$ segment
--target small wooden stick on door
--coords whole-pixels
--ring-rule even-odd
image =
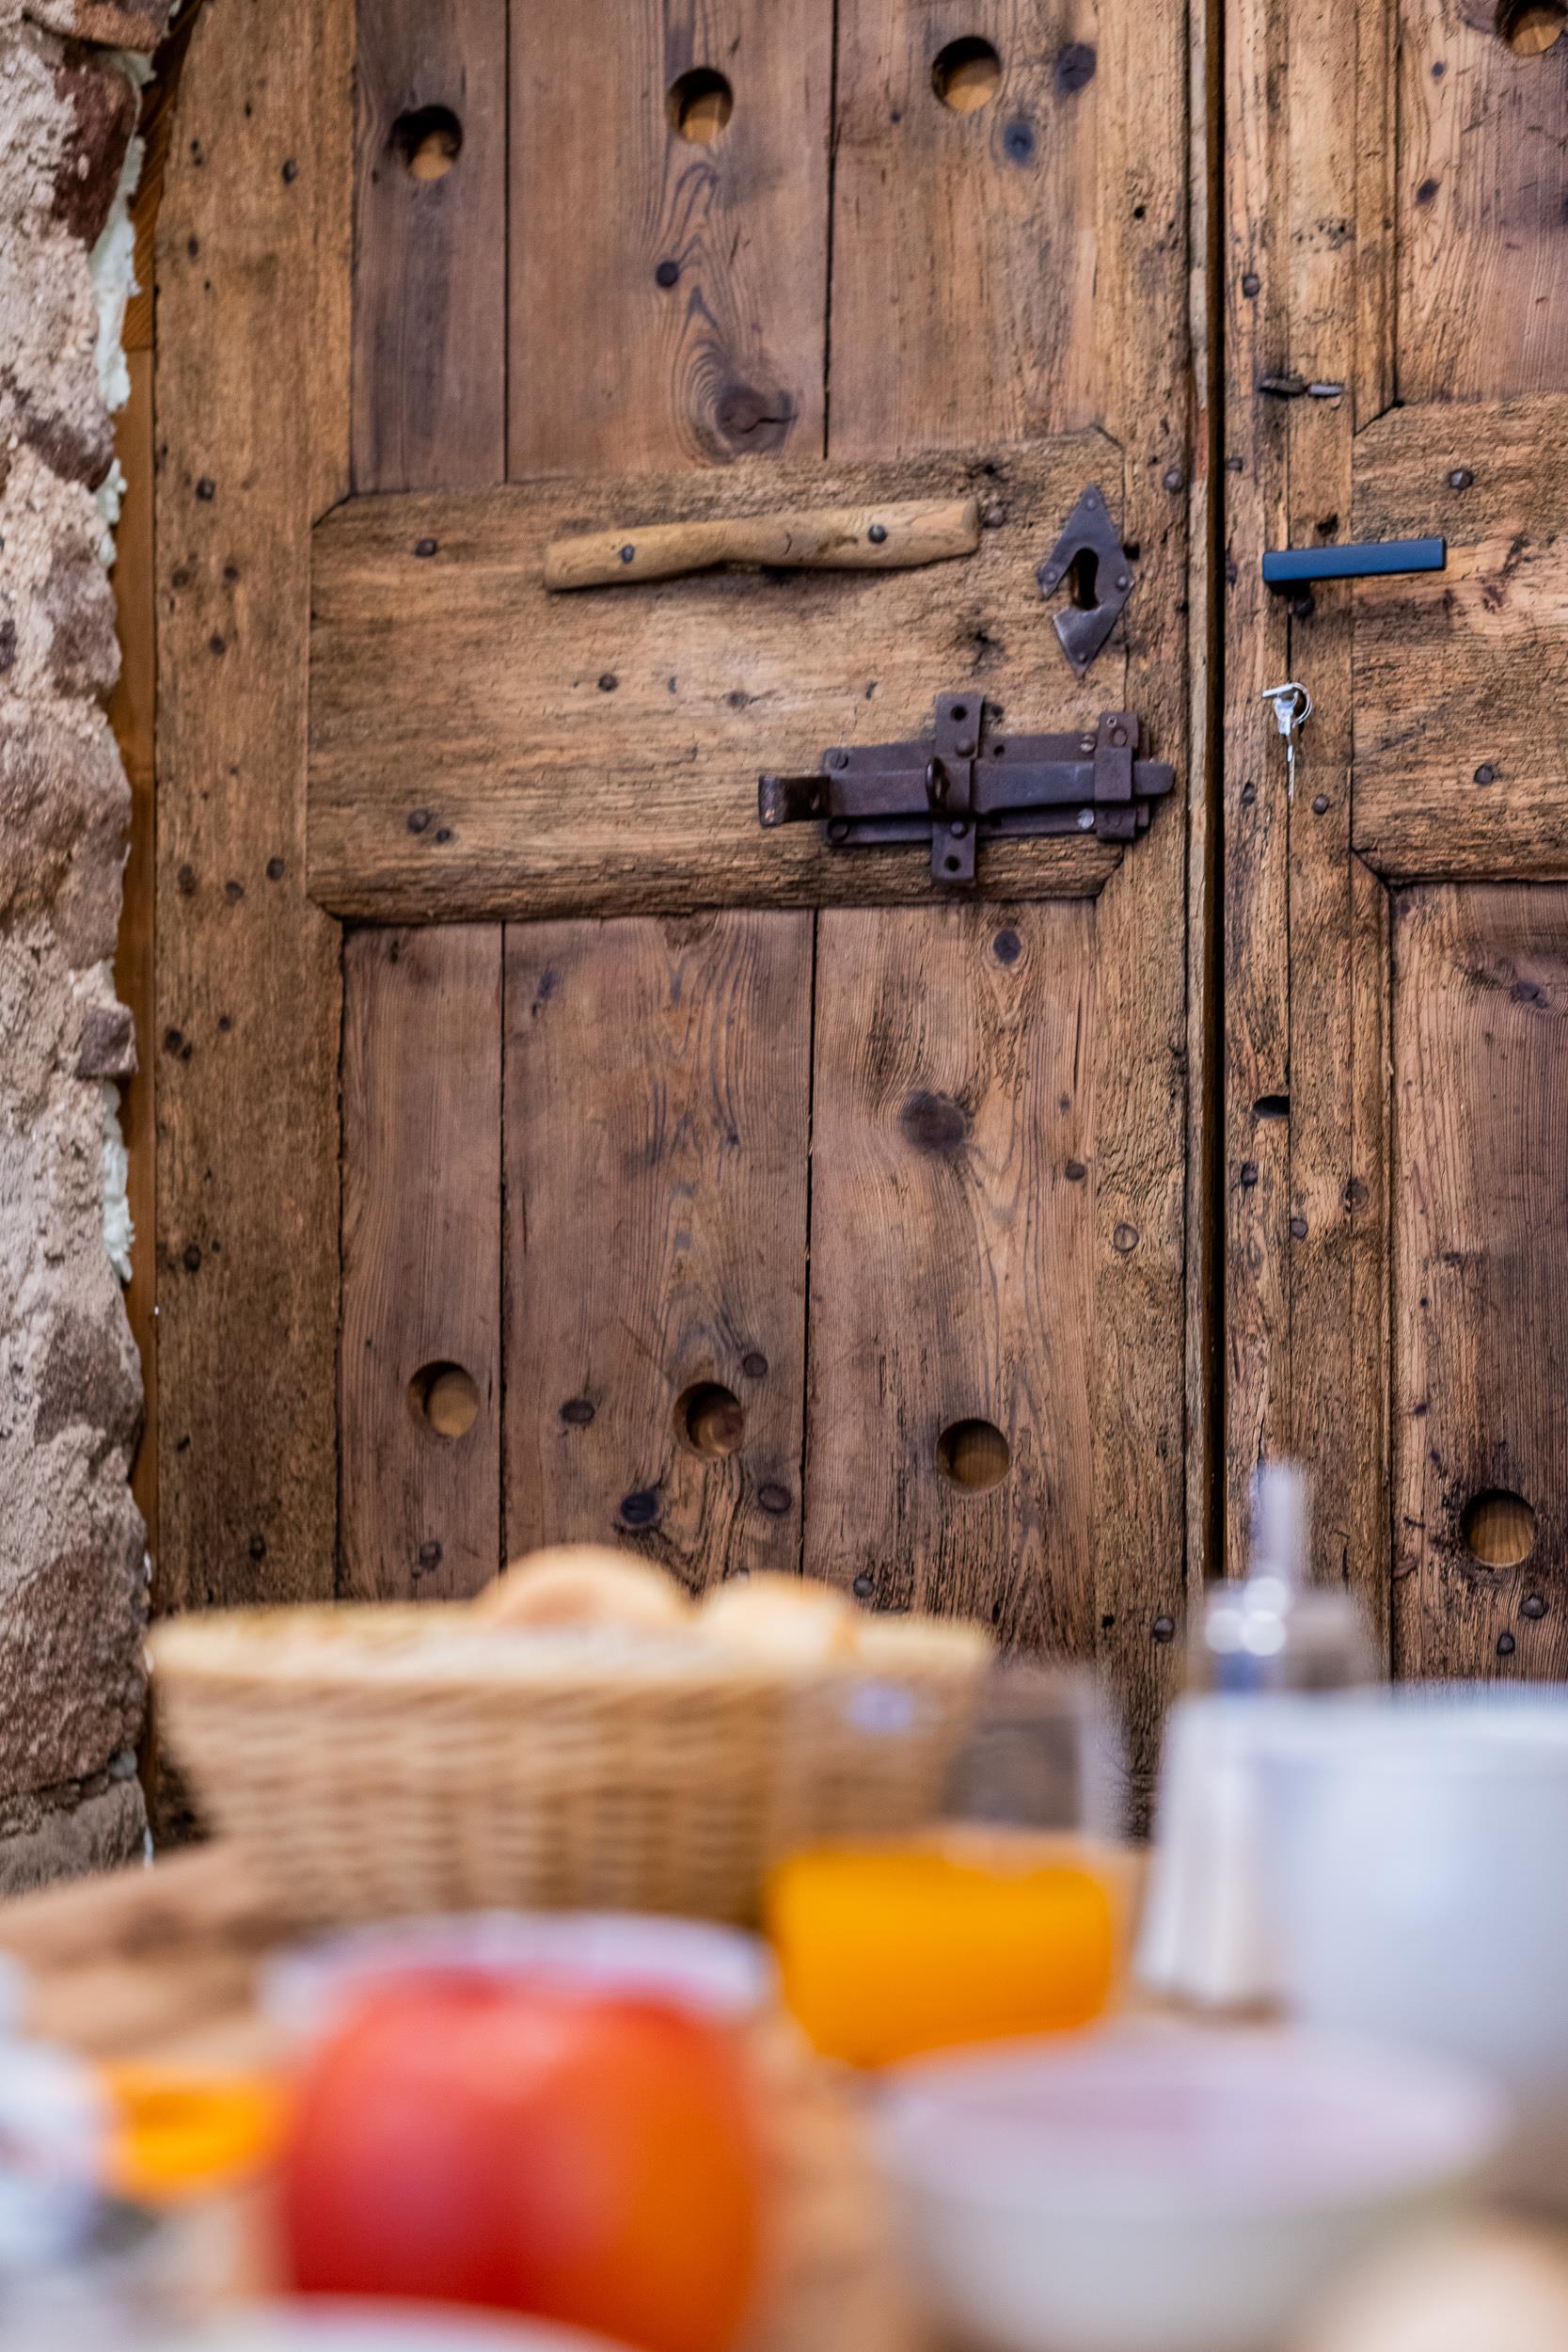
[[[546,550],[544,576],[546,590],[559,591],[665,579],[724,564],[829,569],[905,569],[974,553],[981,527],[975,498],[944,501],[914,501],[618,528],[554,541]]]

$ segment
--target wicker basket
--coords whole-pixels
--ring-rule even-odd
[[[496,1905],[646,1909],[745,1922],[755,1918],[767,1865],[780,1852],[826,1836],[898,1834],[930,1817],[971,1716],[990,1646],[974,1629],[869,1623],[857,1658],[824,1667],[739,1656],[687,1636],[665,1641],[567,1639],[483,1626],[459,1605],[234,1612],[169,1622],[150,1641],[160,1726],[212,1825],[241,1846],[287,1916],[318,1923]]]

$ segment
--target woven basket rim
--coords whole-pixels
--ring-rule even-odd
[[[401,1695],[461,1693],[600,1698],[660,1694],[765,1695],[857,1680],[945,1685],[972,1679],[983,1656],[959,1628],[950,1648],[935,1642],[825,1657],[757,1654],[682,1633],[668,1647],[653,1643],[598,1654],[472,1618],[462,1603],[390,1604],[371,1628],[355,1607],[324,1603],[204,1613],[166,1621],[150,1633],[148,1647],[153,1674],[159,1680],[252,1691],[263,1685],[290,1694],[387,1692]],[[415,1636],[438,1629],[444,1639],[473,1640],[474,1655],[432,1661]],[[264,1638],[275,1628],[285,1638]]]

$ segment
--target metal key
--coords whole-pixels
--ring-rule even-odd
[[[1290,681],[1264,691],[1259,698],[1271,704],[1279,731],[1286,743],[1288,801],[1293,802],[1295,784],[1295,733],[1311,715],[1313,705],[1307,690],[1299,682]]]

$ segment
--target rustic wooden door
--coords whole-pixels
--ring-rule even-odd
[[[1010,1641],[1109,1662],[1127,1704],[1140,1770],[1171,1677],[1186,1574],[1188,626],[1188,57],[1180,0],[360,0],[352,496],[313,534],[309,853],[311,894],[345,922],[341,1581],[349,1594],[466,1593],[528,1546],[587,1537],[635,1545],[694,1586],[745,1569],[816,1572],[882,1607],[931,1606],[982,1615]],[[757,776],[928,733],[939,696],[973,699],[988,731],[1082,737],[1087,775],[1103,714],[1130,715],[1176,782],[1135,839],[1085,811],[1067,834],[981,841],[973,888],[934,882],[930,843],[836,848],[820,824],[758,825]],[[979,551],[920,571],[734,572],[547,596],[540,558],[559,533],[920,494],[978,501]],[[1041,587],[1036,573],[1091,487],[1110,515],[1110,552]],[[1053,615],[1120,596],[1127,606],[1089,667],[1068,660]]]
[[[1224,309],[1227,358],[1226,1137],[1228,1493],[1238,1506],[1259,1451],[1297,1450],[1318,1473],[1321,1572],[1358,1587],[1398,1673],[1545,1676],[1568,1670],[1561,1573],[1568,1554],[1568,307],[1559,292],[1568,187],[1568,53],[1562,0],[1339,0],[1307,10],[1230,0]],[[1431,535],[1447,537],[1447,569],[1272,596],[1258,576],[1262,548]],[[1282,743],[1259,691],[1294,677],[1313,695],[1291,799]]]

